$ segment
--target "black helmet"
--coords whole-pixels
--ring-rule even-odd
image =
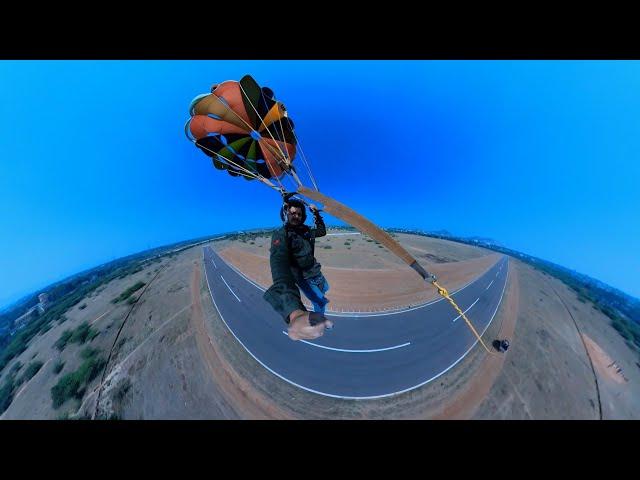
[[[280,212],[280,217],[283,222],[287,222],[287,217],[286,215],[288,208],[292,207],[300,208],[302,211],[302,223],[306,222],[307,214],[305,204],[301,201],[297,199],[289,198],[285,198],[282,206]]]

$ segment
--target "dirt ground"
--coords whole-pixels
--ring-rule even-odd
[[[637,365],[638,353],[631,350],[611,325],[608,317],[597,311],[591,303],[581,303],[574,292],[560,281],[513,258],[510,263],[518,275],[519,291],[519,306],[516,327],[510,349],[506,355],[503,369],[487,396],[475,413],[473,418],[488,419],[497,418],[520,419],[640,419],[640,370]],[[621,383],[600,367],[612,357],[623,370],[630,381]],[[589,346],[602,357],[595,357],[586,350]]]
[[[104,358],[108,354],[120,325],[132,307],[125,302],[114,304],[110,301],[138,281],[148,282],[161,270],[175,261],[176,257],[162,259],[150,264],[141,271],[121,279],[115,279],[99,288],[65,313],[66,321],[61,324],[53,323],[53,327],[43,334],[39,334],[31,341],[26,350],[7,365],[3,372],[9,371],[18,361],[24,365],[17,374],[22,372],[29,362],[39,360],[44,363],[41,369],[15,393],[13,402],[3,414],[0,419],[55,419],[68,414],[75,415],[80,405],[81,401],[69,400],[58,409],[52,408],[51,389],[65,374],[75,371],[83,361],[79,354],[86,346],[99,350]],[[61,353],[54,345],[64,331],[75,329],[84,321],[100,332],[98,336],[82,345],[70,342]],[[91,392],[99,383],[99,378],[95,378],[87,387],[87,392]],[[65,365],[57,375],[53,370],[53,366],[59,361]]]
[[[620,384],[622,384],[628,381],[615,361],[611,359],[601,347],[586,335],[582,335],[586,347],[593,364],[598,374],[603,377]]]
[[[218,316],[208,292],[202,264],[202,246],[183,251],[127,278],[115,280],[86,300],[87,307],[81,311],[77,305],[67,313],[68,321],[35,338],[27,350],[5,368],[5,372],[19,359],[25,366],[34,358],[46,364],[19,392],[2,418],[54,419],[68,413],[73,418],[93,415],[99,393],[98,416],[128,419],[553,419],[640,418],[640,372],[638,356],[609,324],[608,318],[588,304],[579,302],[575,293],[559,281],[515,259],[509,259],[509,277],[500,308],[484,338],[509,337],[512,346],[506,354],[493,358],[477,346],[457,366],[423,387],[393,397],[362,401],[333,399],[303,391],[275,377],[255,361],[235,339]],[[50,389],[64,373],[74,370],[80,364],[79,352],[84,346],[70,344],[61,354],[53,345],[64,329],[75,328],[85,319],[101,332],[90,345],[106,354],[114,347],[102,386],[96,377],[81,401],[69,401],[56,410],[51,407]],[[404,264],[362,236],[348,240],[338,235],[325,240],[333,249],[318,249],[317,255],[327,272],[349,272],[347,260],[352,257],[355,276],[359,269],[382,275],[400,271]],[[482,262],[496,261],[493,252],[451,242],[399,234],[400,241],[429,268],[438,267],[456,274],[455,266],[480,274],[486,268]],[[251,244],[224,240],[211,243],[212,248],[246,258],[267,258],[269,238]],[[135,305],[114,305],[109,301],[140,279],[149,284]],[[51,367],[58,358],[66,363],[62,372],[56,376]],[[332,290],[347,288],[338,275],[332,278]],[[128,318],[116,343],[116,333],[124,319]],[[344,306],[359,305],[353,297]],[[400,305],[405,299],[393,300]]]
[[[373,312],[398,309],[403,307],[419,305],[438,298],[438,294],[435,288],[425,288],[425,282],[411,269],[405,264],[384,268],[353,268],[325,266],[322,270],[331,287],[326,297],[331,301],[327,309],[331,312]],[[439,283],[451,292],[459,289],[484,273],[498,261],[500,256],[495,253],[480,257],[449,263],[430,264],[427,268],[437,276]],[[264,288],[268,288],[272,282],[268,255],[260,255],[230,246],[219,251],[220,256],[250,279]],[[370,248],[354,249],[352,255],[356,263],[366,265]],[[308,300],[303,298],[304,303],[310,307]]]

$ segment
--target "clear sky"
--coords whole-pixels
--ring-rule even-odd
[[[457,235],[491,237],[506,246],[573,268],[640,298],[640,61],[264,61],[0,61],[0,308],[21,296],[79,271],[147,248],[219,232],[278,225],[279,195],[257,182],[248,182],[219,171],[186,138],[183,131],[191,99],[222,80],[237,80],[247,73],[274,90],[295,121],[296,132],[322,192],[348,205],[382,226],[445,230]]]

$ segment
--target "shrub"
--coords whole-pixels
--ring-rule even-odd
[[[145,285],[146,285],[145,282],[139,281],[137,283],[123,291],[119,296],[112,300],[112,303],[117,303],[124,300],[128,299],[133,293],[140,289]]]
[[[629,332],[625,325],[617,322],[613,322],[612,325],[619,333],[621,336],[627,340],[633,340],[633,336],[631,332]]]
[[[74,333],[70,330],[65,330],[54,344],[59,351],[63,351],[73,334]]]
[[[13,394],[15,389],[14,380],[14,376],[9,376],[4,383],[0,388],[0,414],[4,412],[10,405],[13,399]]]
[[[86,303],[84,303],[78,307],[80,308],[78,309],[82,310],[86,308],[87,307]]]
[[[99,349],[95,349],[90,347],[85,347],[80,353],[81,358],[86,359],[90,359],[96,356],[96,355],[100,353]]]
[[[73,343],[77,343],[81,344],[85,343],[88,337],[91,332],[91,328],[87,322],[84,322],[78,326],[73,333],[69,341]]]
[[[25,370],[21,378],[21,383],[24,382],[28,381],[40,370],[43,365],[43,361],[37,361],[30,363]]]
[[[64,350],[68,343],[73,343],[84,344],[88,340],[92,340],[100,333],[88,325],[88,322],[83,322],[74,330],[65,330],[55,344],[59,351]]]
[[[60,373],[62,370],[65,364],[65,363],[59,360],[54,364],[53,369],[53,371],[56,375]]]
[[[58,408],[62,405],[69,399],[74,398],[80,400],[85,393],[86,385],[97,376],[106,364],[106,362],[102,357],[98,358],[94,354],[84,361],[76,371],[67,374],[61,378],[58,382],[51,390],[51,395],[54,408]]]
[[[51,395],[54,408],[58,408],[68,399],[78,395],[78,391],[81,387],[80,380],[75,371],[64,376],[51,390]]]
[[[57,416],[56,420],[69,420],[69,412],[64,412]]]
[[[122,381],[121,381],[115,389],[113,396],[114,400],[119,404],[122,403],[127,393],[129,392],[131,385],[130,379],[126,378]]]
[[[8,374],[14,376],[21,368],[24,365],[19,361],[17,361],[11,368]]]

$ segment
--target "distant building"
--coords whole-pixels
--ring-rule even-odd
[[[14,320],[14,327],[18,329],[22,328],[34,318],[38,316],[39,314],[43,314],[49,305],[49,297],[47,293],[42,293],[38,295],[39,303],[32,307],[24,314]]]
[[[25,314],[24,314],[14,320],[14,328],[17,329],[23,328],[28,323],[38,314],[35,313],[39,310],[38,308],[39,304],[29,309]]]

